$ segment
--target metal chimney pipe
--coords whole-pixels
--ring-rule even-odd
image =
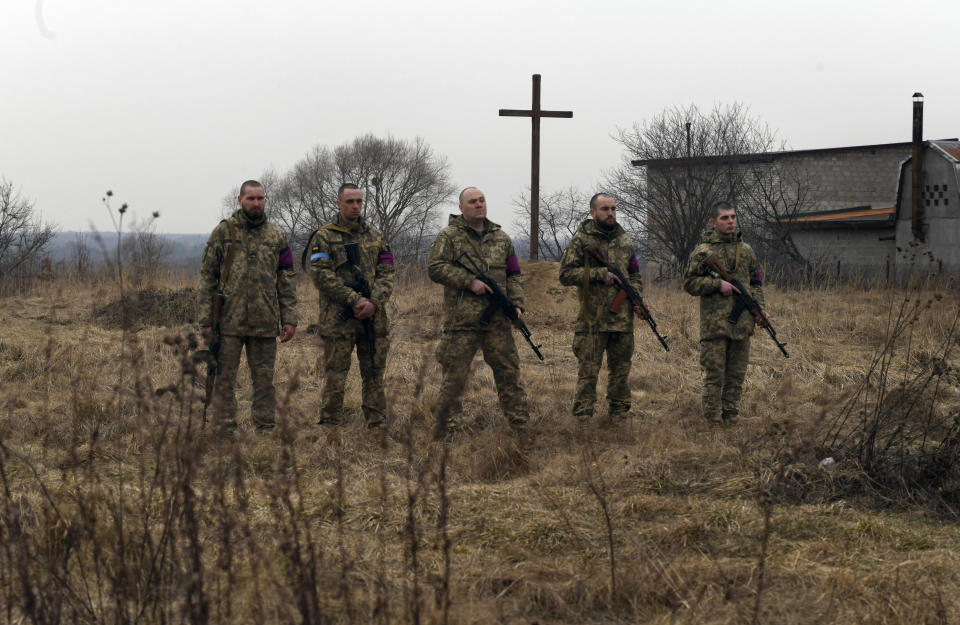
[[[923,228],[923,210],[921,181],[923,137],[923,95],[917,91],[913,96],[913,120],[912,143],[912,191],[911,195],[912,205],[912,229],[915,240],[921,241],[925,239]]]

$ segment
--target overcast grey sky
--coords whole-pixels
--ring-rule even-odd
[[[541,191],[575,185],[591,191],[603,171],[617,164],[621,154],[610,133],[674,105],[741,101],[795,149],[909,141],[912,92],[925,94],[925,137],[938,138],[960,136],[960,82],[957,71],[960,2],[812,1],[589,1],[326,0],[1,0],[0,65],[5,83],[0,101],[0,175],[16,183],[48,219],[64,229],[111,228],[100,198],[108,187],[141,218],[159,210],[161,232],[207,232],[215,225],[224,193],[269,167],[284,171],[316,144],[334,146],[366,132],[403,138],[422,137],[449,160],[458,186],[475,185],[486,191],[492,219],[508,227],[513,220],[511,202],[529,183],[529,119],[497,117],[498,108],[530,108],[531,73],[543,74],[543,108],[573,110],[575,118],[543,120]]]

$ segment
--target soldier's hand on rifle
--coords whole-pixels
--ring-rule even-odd
[[[724,296],[729,296],[735,293],[739,294],[740,290],[736,288],[733,284],[725,280],[721,280],[720,292]]]
[[[522,319],[523,317],[523,311],[518,307],[516,307],[516,311],[518,319]]]
[[[610,286],[615,283],[620,285],[620,281],[618,277],[612,273],[608,272],[605,280],[604,281],[604,285]]]
[[[755,323],[760,327],[765,327],[768,323],[769,318],[770,320],[770,315],[765,311],[761,311],[761,316],[755,316]]]
[[[642,307],[638,305],[634,305],[633,310],[635,314],[638,318],[642,320],[646,318],[647,314]]]
[[[482,281],[478,279],[474,279],[470,285],[470,289],[473,293],[477,295],[492,294],[493,292],[491,288],[487,284]]]
[[[352,309],[356,318],[362,320],[372,318],[376,310],[376,305],[368,299],[361,296],[353,306]]]
[[[212,331],[212,326],[204,326],[200,328],[200,329],[203,336],[206,337],[210,335]]]
[[[291,340],[294,336],[296,330],[296,326],[289,324],[283,324],[281,329],[280,342],[283,343]]]

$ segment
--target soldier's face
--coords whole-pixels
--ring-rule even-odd
[[[709,223],[719,234],[731,234],[735,232],[737,227],[737,218],[734,210],[720,210],[715,218],[711,218]]]
[[[482,192],[477,189],[468,189],[464,193],[460,208],[464,217],[470,220],[481,220],[486,218],[487,210],[485,198]]]
[[[264,188],[256,186],[248,186],[238,198],[238,202],[246,215],[252,219],[256,219],[262,216],[264,212],[265,200]]]
[[[616,224],[616,207],[614,199],[603,196],[597,198],[594,207],[590,209],[590,215],[598,221],[610,226]]]
[[[345,189],[337,202],[341,217],[348,222],[353,222],[357,221],[361,214],[363,206],[363,192],[359,189]]]

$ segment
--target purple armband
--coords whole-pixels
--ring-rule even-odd
[[[521,272],[519,261],[516,255],[512,254],[507,258],[506,263],[506,272],[508,276],[511,275],[516,274]]]
[[[756,267],[751,274],[750,283],[751,286],[758,286],[762,285],[762,277],[761,272],[759,267]]]
[[[287,247],[280,253],[278,265],[278,270],[288,269],[293,267],[293,257],[291,249]]]
[[[635,255],[630,258],[628,265],[628,273],[633,274],[638,272],[640,268],[638,261]]]
[[[394,266],[394,259],[393,255],[391,251],[384,251],[379,254],[378,260],[378,264],[387,265]]]

